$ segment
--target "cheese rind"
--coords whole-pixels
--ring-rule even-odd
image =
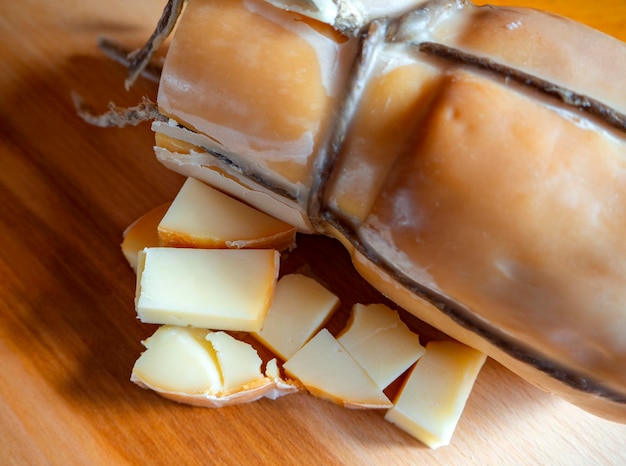
[[[249,331],[259,331],[270,305],[279,270],[279,252],[272,250],[225,250],[173,248],[146,248],[139,255],[136,296],[136,308],[139,319],[145,323],[167,324],[226,330]]]
[[[484,354],[455,341],[434,341],[427,344],[425,354],[417,363],[405,382],[394,402],[394,407],[386,412],[385,419],[434,449],[449,444],[479,372],[486,359]]]
[[[271,306],[260,331],[253,334],[257,339],[283,360],[287,360],[292,356],[325,324],[339,305],[339,298],[314,279],[300,274],[290,274],[284,276],[278,281]]]
[[[370,305],[356,304],[352,310],[351,318],[346,327],[337,338],[338,342],[354,357],[381,389],[385,388],[411,366],[424,354],[425,350],[419,341],[419,336],[411,331],[400,319],[398,312],[382,304],[374,304]]]
[[[171,205],[158,225],[158,237],[160,246],[204,248],[269,248],[281,250],[287,249],[295,244],[296,228],[243,203],[194,178],[187,178]]]
[[[316,396],[350,408],[390,408],[392,403],[365,371],[336,340],[325,327],[320,331],[291,358],[283,366],[284,370],[303,384],[309,392]]]
[[[154,247],[159,246],[159,240],[157,232],[157,226],[169,208],[170,203],[166,203],[151,210],[136,220],[126,228],[123,234],[123,239],[121,245],[122,252],[131,267],[135,272],[137,271],[138,253],[143,249],[147,247]]]

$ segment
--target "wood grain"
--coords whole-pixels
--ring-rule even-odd
[[[169,402],[128,382],[131,368],[142,349],[140,341],[155,329],[134,319],[134,276],[119,250],[123,228],[149,209],[173,198],[183,180],[155,162],[152,152],[153,139],[148,125],[119,130],[91,128],[76,118],[69,94],[74,90],[102,109],[110,99],[121,105],[133,105],[144,95],[155,97],[156,84],[141,81],[130,93],[123,90],[124,70],[102,56],[96,48],[97,37],[102,34],[136,47],[142,44],[159,15],[163,2],[151,1],[26,1],[1,3],[0,12],[0,236],[0,462],[4,464],[90,464],[571,464],[625,464],[626,427],[599,419],[531,386],[490,360],[479,377],[451,446],[433,452],[384,421],[378,411],[349,411],[303,394],[219,410],[193,408]],[[383,299],[354,273],[339,244],[323,238],[300,237],[299,246],[285,262],[285,270],[306,270],[322,279],[343,299],[342,311],[334,325],[339,326],[353,301],[372,302]],[[527,0],[525,4],[568,15],[626,41],[626,3],[621,0]],[[433,330],[413,321],[426,339],[439,336]],[[521,4],[524,0],[495,3]]]

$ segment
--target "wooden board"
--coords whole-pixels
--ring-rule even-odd
[[[303,394],[219,410],[192,408],[170,402],[129,382],[130,369],[142,349],[140,341],[155,329],[137,322],[133,309],[134,276],[118,249],[123,229],[141,214],[173,197],[184,180],[155,162],[152,152],[153,138],[148,125],[127,129],[96,129],[76,118],[70,97],[72,90],[103,109],[109,99],[122,106],[135,104],[142,95],[155,96],[156,84],[143,81],[127,93],[123,89],[124,70],[101,55],[95,46],[98,35],[105,35],[134,47],[142,44],[160,14],[163,2],[118,0],[46,1],[2,2],[0,14],[0,240],[0,464],[15,464],[401,464],[626,464],[626,426],[599,419],[535,388],[489,360],[477,382],[451,446],[432,451],[384,421],[380,412],[346,410]],[[354,301],[373,302],[382,298],[356,276],[337,242],[302,236],[286,267],[296,270],[303,267],[325,280],[344,299],[344,314]],[[528,0],[526,4],[568,15],[626,40],[626,3],[622,0]],[[437,334],[417,324],[427,339]]]

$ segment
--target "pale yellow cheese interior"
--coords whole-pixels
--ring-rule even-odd
[[[167,212],[158,225],[158,236],[160,244],[164,246],[206,248],[271,248],[280,250],[285,249],[294,244],[296,231],[295,227],[274,218],[231,197],[193,178],[187,178]]]
[[[145,350],[136,361],[132,371],[132,379],[165,391],[186,393],[190,394],[201,393],[216,394],[222,391],[223,384],[217,356],[210,342],[205,339],[210,331],[203,329],[198,329],[166,325],[159,327],[154,334],[144,341]]]
[[[264,377],[261,371],[261,367],[262,361],[255,349],[250,345],[233,337],[226,333],[221,332],[212,332],[207,335],[206,339],[212,347],[218,361],[223,384],[221,394],[227,394],[234,393],[264,382]]]
[[[168,324],[227,330],[258,331],[269,308],[274,290],[279,268],[279,253],[273,250],[249,250],[166,248],[146,248],[140,254],[136,294],[136,308],[139,319],[146,323]]]
[[[385,388],[420,358],[426,351],[419,341],[419,336],[411,331],[400,319],[398,312],[382,304],[373,304],[369,305],[357,304],[353,307],[351,317],[347,326],[337,338],[338,341],[365,370],[381,389]]]
[[[198,406],[214,408],[250,402],[264,397],[274,399],[301,390],[294,382],[282,380],[274,359],[274,365],[268,362],[267,376],[261,372],[261,358],[252,346],[221,331],[214,332],[198,328],[163,325],[158,328],[155,333],[144,342],[146,349],[137,360],[132,371],[131,380],[141,387],[152,390],[164,397],[183,403]]]
[[[409,375],[394,402],[394,407],[386,412],[385,418],[433,449],[449,444],[473,387],[475,381],[486,358],[484,354],[455,341],[448,341],[434,341],[427,344],[425,353]]]
[[[300,274],[290,274],[282,277],[277,284],[271,307],[265,319],[261,330],[253,335],[257,339],[283,360],[287,360],[292,356],[325,324],[339,305],[339,298],[314,279]]]
[[[314,395],[350,408],[389,408],[393,405],[383,392],[359,364],[337,341],[327,329],[322,329],[291,358],[283,366],[286,372],[300,381]]]

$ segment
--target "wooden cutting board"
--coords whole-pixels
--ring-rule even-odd
[[[25,0],[0,4],[0,240],[0,464],[107,464],[626,464],[626,426],[599,419],[536,389],[492,361],[487,362],[477,382],[451,446],[432,451],[383,420],[380,412],[346,410],[304,394],[217,410],[193,408],[170,402],[129,382],[130,369],[142,349],[140,341],[155,329],[137,322],[133,309],[134,277],[118,247],[124,227],[151,208],[172,199],[183,180],[154,161],[149,124],[129,129],[96,129],[76,119],[70,96],[73,90],[102,109],[110,99],[123,106],[135,104],[143,95],[155,96],[156,84],[142,81],[129,92],[123,91],[124,70],[101,55],[95,46],[98,35],[105,35],[134,47],[143,44],[160,13],[164,2],[116,0],[50,1]],[[286,269],[305,269],[323,279],[343,300],[343,317],[353,302],[373,302],[383,299],[354,274],[338,243],[322,238],[300,237],[298,249],[287,259]],[[622,0],[528,0],[525,4],[565,14],[626,40],[626,3]],[[414,323],[425,339],[439,336],[430,328]],[[524,0],[495,3],[522,4]]]

